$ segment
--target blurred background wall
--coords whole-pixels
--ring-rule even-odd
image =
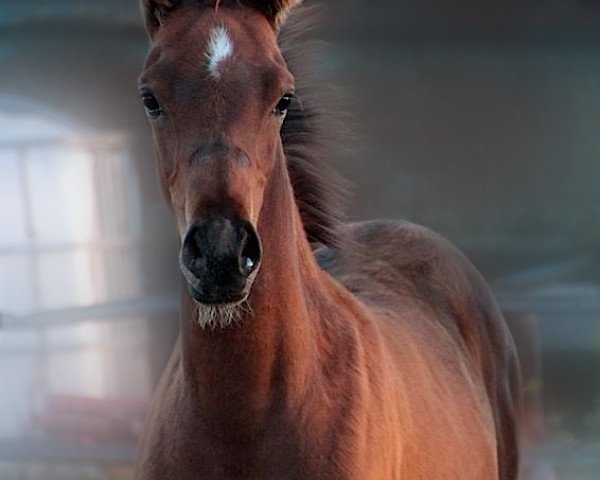
[[[438,231],[462,248],[491,283],[521,350],[526,381],[527,476],[542,479],[598,479],[600,469],[600,134],[600,2],[593,0],[424,0],[418,1],[330,0],[313,36],[330,44],[313,55],[325,78],[341,87],[347,108],[354,116],[358,137],[355,149],[330,160],[356,186],[348,209],[349,219],[385,217],[409,219]],[[136,80],[148,47],[135,0],[24,0],[20,2],[0,0],[0,387],[0,479],[126,479],[147,402],[177,334],[177,240],[174,226],[157,187],[149,129],[138,97]]]

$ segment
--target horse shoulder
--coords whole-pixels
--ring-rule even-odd
[[[406,320],[410,315],[402,315],[411,309],[420,311],[433,322],[441,324],[464,350],[475,373],[485,390],[494,419],[501,479],[514,477],[518,461],[516,423],[520,394],[520,371],[513,340],[489,287],[480,273],[458,248],[439,235],[424,227],[401,221],[372,221],[346,225],[343,247],[337,251],[322,249],[316,253],[321,266],[357,297],[373,308],[396,309],[401,328],[416,328]]]

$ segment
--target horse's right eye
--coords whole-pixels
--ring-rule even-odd
[[[147,92],[142,92],[142,100],[148,115],[153,118],[159,117],[162,113],[162,109],[156,98],[151,94]]]

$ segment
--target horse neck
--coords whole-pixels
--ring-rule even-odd
[[[194,323],[194,309],[188,293],[183,294],[181,342],[184,374],[205,409],[213,413],[222,407],[230,417],[232,411],[253,411],[259,414],[285,399],[300,400],[310,384],[310,377],[315,371],[319,314],[317,303],[320,295],[326,294],[327,284],[314,259],[310,245],[306,239],[283,157],[277,164],[267,186],[258,228],[263,247],[263,262],[240,322],[223,329],[204,330]]]

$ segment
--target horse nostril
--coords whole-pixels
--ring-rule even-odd
[[[239,257],[240,267],[241,271],[247,276],[254,272],[258,268],[261,258],[261,248],[260,241],[253,226],[247,222],[244,226],[245,233],[244,244]]]
[[[184,239],[181,252],[183,261],[186,266],[193,269],[196,265],[197,261],[202,257],[202,253],[200,249],[199,243],[200,243],[197,237],[200,229],[196,227],[192,227],[187,233]]]

